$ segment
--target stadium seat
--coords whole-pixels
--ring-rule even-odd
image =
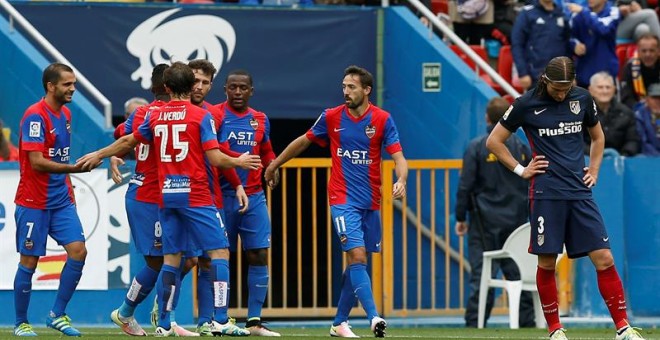
[[[507,82],[513,86],[515,90],[522,93],[523,91],[518,82],[518,78],[514,79],[513,74],[513,60],[510,45],[505,45],[500,48],[500,50],[497,67],[498,72]]]
[[[532,291],[535,314],[535,322],[537,328],[543,328],[545,324],[543,313],[536,284],[536,270],[538,261],[536,256],[527,252],[529,246],[531,229],[530,223],[525,223],[512,232],[505,242],[501,250],[487,251],[483,253],[483,266],[480,284],[478,312],[478,328],[483,328],[485,323],[485,313],[487,296],[489,288],[501,288],[506,290],[509,303],[509,308],[510,328],[515,329],[519,329],[519,313],[520,299],[522,291]],[[496,279],[492,278],[492,263],[494,259],[506,259],[511,258],[519,268],[521,280],[514,280]],[[559,255],[557,261],[563,256]]]
[[[431,11],[435,14],[443,13],[448,14],[448,0],[431,0]]]
[[[615,53],[618,59],[619,63],[619,75],[630,57],[633,55],[636,50],[636,43],[625,43],[623,44],[617,44],[615,49]]]

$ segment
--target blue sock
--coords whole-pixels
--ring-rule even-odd
[[[367,315],[368,320],[369,320],[378,315],[373,297],[370,279],[366,269],[368,265],[364,264],[355,263],[349,266],[350,276],[354,293],[362,305]]]
[[[158,326],[169,330],[171,328],[170,313],[172,310],[174,294],[178,288],[176,285],[178,275],[178,268],[164,264],[161,269],[159,280],[159,284],[157,284],[158,303],[159,311],[159,317]]]
[[[211,281],[213,289],[213,294],[212,298],[213,302],[216,321],[222,324],[226,323],[228,319],[229,286],[229,264],[227,259],[212,259],[211,264]]]
[[[348,320],[349,315],[356,302],[357,298],[354,292],[349,269],[346,269],[342,275],[341,284],[341,291],[340,296],[338,302],[336,315],[333,322],[333,326],[337,326],[343,322]]]
[[[65,265],[61,273],[58,291],[54,305],[51,311],[54,315],[56,317],[63,315],[67,305],[76,289],[82,274],[83,267],[85,263],[84,261],[79,261],[69,258],[65,261]]]
[[[177,279],[176,286],[177,288],[174,293],[172,309],[170,316],[170,318],[171,322],[175,322],[175,311],[178,304],[180,294],[181,290],[180,288],[182,285],[181,283],[185,277],[188,272],[183,272],[181,271],[182,267],[180,267],[179,270],[179,276],[178,274]]]
[[[137,274],[134,278],[125,298],[123,303],[119,308],[119,315],[123,317],[128,317],[133,316],[135,308],[148,296],[153,289],[158,278],[159,273],[148,266],[144,266]]]
[[[248,282],[248,320],[255,318],[260,318],[262,309],[268,290],[269,279],[267,266],[249,266],[248,271],[247,284]]]
[[[213,298],[211,280],[211,270],[204,270],[200,268],[198,273],[197,288],[198,312],[198,325],[201,325],[205,323],[210,322],[213,316]]]
[[[30,301],[32,286],[32,277],[35,271],[34,269],[29,269],[19,264],[14,280],[14,294],[16,322],[15,327],[23,323],[28,323],[27,312]]]

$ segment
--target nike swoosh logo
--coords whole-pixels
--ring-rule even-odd
[[[538,110],[534,110],[534,114],[537,115],[545,111],[546,110],[548,109],[546,108],[545,108],[541,110],[536,111]]]
[[[337,129],[339,128],[334,128],[334,132],[338,132],[344,130],[345,130],[345,128],[341,128]]]
[[[56,128],[54,128],[51,130],[50,131],[51,134],[55,132],[56,130]]]
[[[609,239],[609,237],[601,239],[605,242],[607,242]]]

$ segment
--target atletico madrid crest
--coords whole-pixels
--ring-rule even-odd
[[[372,138],[375,134],[376,133],[376,129],[375,126],[371,125],[367,125],[365,128],[365,133],[368,138]]]
[[[255,130],[259,127],[259,123],[258,122],[255,118],[251,118],[249,124],[250,122],[250,126]]]
[[[580,103],[579,101],[570,101],[569,103],[570,111],[576,115],[578,115],[579,114],[581,110]]]
[[[537,238],[537,243],[540,247],[541,246],[544,244],[544,235],[538,235]]]

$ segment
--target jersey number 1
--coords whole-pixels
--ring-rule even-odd
[[[172,147],[173,150],[179,150],[179,153],[175,157],[175,161],[179,162],[185,159],[188,153],[189,147],[187,141],[180,141],[180,134],[186,131],[187,124],[174,124],[172,125],[158,125],[154,127],[154,132],[157,137],[161,137],[160,150],[160,157],[162,162],[173,162],[172,155],[167,153],[167,147],[169,143],[170,129],[171,127]]]

